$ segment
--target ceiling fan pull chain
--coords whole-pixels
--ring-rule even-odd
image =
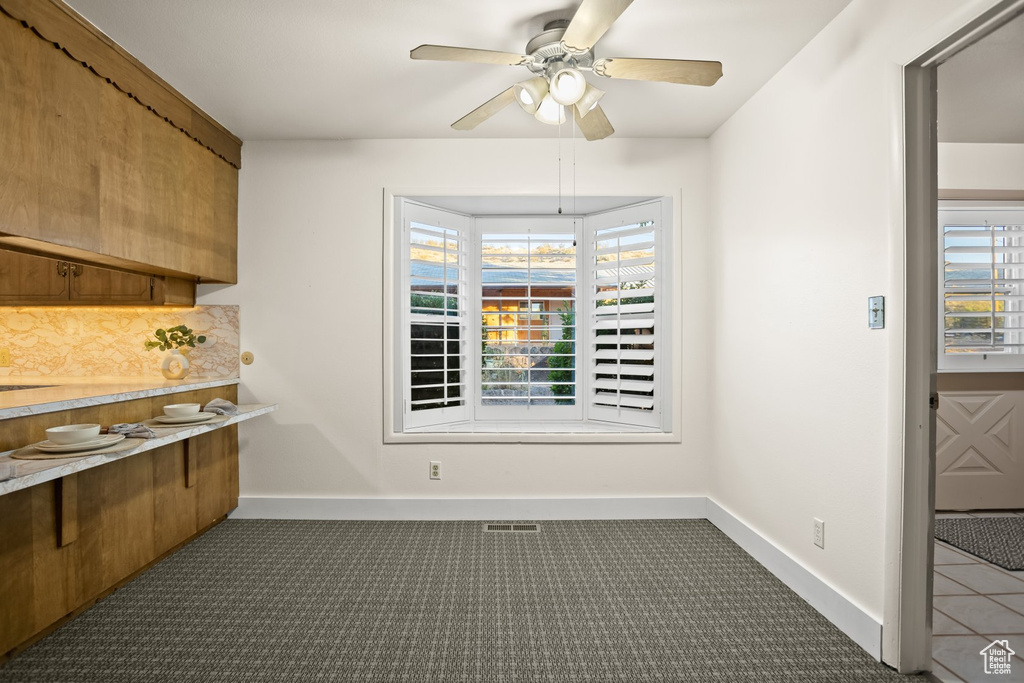
[[[576,129],[576,121],[574,115],[571,123],[572,129],[572,143],[573,165],[573,245],[574,249],[577,245],[576,237],[577,233],[577,222],[578,218],[576,206],[576,139],[575,135]]]
[[[573,214],[576,214],[576,139],[575,135],[576,129],[575,115],[570,123],[572,134],[572,164],[573,194]]]
[[[558,122],[558,129],[558,214],[562,215],[562,191],[561,187],[562,183],[561,166],[562,155],[561,140],[561,136],[562,122]]]

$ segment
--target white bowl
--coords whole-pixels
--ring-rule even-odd
[[[166,416],[176,418],[193,416],[198,414],[200,409],[200,403],[186,403],[184,404],[173,404],[164,406],[163,410]]]
[[[98,438],[100,429],[100,424],[73,424],[46,429],[47,438],[53,443],[61,445],[69,445],[86,442]]]

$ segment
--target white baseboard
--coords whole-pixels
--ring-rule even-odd
[[[386,499],[240,497],[238,507],[229,516],[234,519],[382,520],[550,520],[593,519],[707,519],[878,661],[881,656],[881,624],[711,499],[696,497],[529,499]]]
[[[882,624],[866,613],[785,553],[710,499],[707,502],[707,519],[850,638],[877,660],[881,662],[881,638]]]
[[[390,520],[549,520],[590,519],[706,519],[705,496],[692,497],[527,499],[385,499],[240,497],[238,508],[229,515],[234,519]]]

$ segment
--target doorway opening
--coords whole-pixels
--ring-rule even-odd
[[[947,680],[968,680],[981,659],[979,654],[991,629],[982,621],[949,616],[972,593],[981,600],[991,600],[971,588],[982,586],[967,575],[988,569],[956,568],[971,564],[968,556],[934,543],[937,475],[936,447],[949,449],[956,435],[950,432],[952,419],[936,419],[944,409],[981,414],[985,406],[965,399],[957,405],[951,393],[945,401],[941,393],[965,387],[962,382],[979,380],[964,372],[939,372],[938,358],[964,352],[986,332],[989,343],[1008,339],[997,327],[1005,324],[1004,294],[989,287],[990,326],[981,328],[983,303],[967,289],[981,285],[973,262],[961,256],[970,253],[971,236],[953,224],[940,237],[939,202],[958,192],[961,199],[989,202],[1000,198],[990,176],[971,181],[964,155],[998,152],[993,145],[1014,144],[1024,150],[1024,141],[1003,141],[1014,121],[1002,132],[992,123],[983,124],[985,139],[969,140],[971,127],[978,129],[980,117],[970,115],[972,104],[976,113],[982,93],[956,95],[956,81],[983,86],[981,73],[996,82],[1004,77],[995,67],[986,71],[975,63],[987,53],[1006,57],[1005,50],[990,50],[985,40],[1003,40],[1023,21],[1024,1],[1006,0],[975,19],[904,67],[904,164],[905,258],[904,457],[891,491],[902,503],[894,512],[902,517],[890,527],[901,530],[889,538],[888,556],[902,559],[890,565],[882,659],[905,672],[932,668]],[[975,476],[992,460],[967,445],[964,457],[938,463],[939,476],[958,477]],[[1007,243],[988,250],[990,274],[1003,271],[1000,259],[1016,245]],[[992,600],[994,610],[1011,609]],[[996,168],[984,163],[973,170]],[[961,590],[968,592],[956,595],[942,595]],[[1008,435],[1018,428],[1006,427]]]

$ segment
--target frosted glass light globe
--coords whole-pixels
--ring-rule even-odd
[[[534,115],[537,120],[552,125],[557,125],[565,121],[565,114],[563,105],[554,100],[551,94],[547,94],[543,99]]]
[[[575,104],[581,118],[585,117],[589,112],[596,108],[600,99],[605,95],[604,91],[587,84],[584,94]]]
[[[547,81],[543,76],[538,76],[513,85],[516,100],[522,109],[528,113],[535,114],[538,107],[543,98],[548,94],[548,86]]]
[[[574,105],[582,96],[586,88],[587,83],[582,73],[574,68],[566,68],[555,73],[550,79],[549,92],[557,103],[568,106]]]

